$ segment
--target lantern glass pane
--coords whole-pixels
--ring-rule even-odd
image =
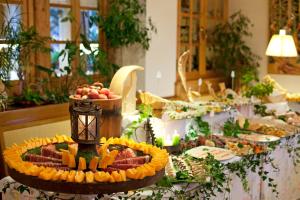
[[[89,121],[88,132],[89,132],[88,136],[88,140],[95,140],[96,138],[96,120],[95,116],[90,116],[88,117]]]
[[[86,120],[85,115],[79,115],[78,122],[78,138],[82,140],[85,139],[86,132],[85,127],[85,122]]]

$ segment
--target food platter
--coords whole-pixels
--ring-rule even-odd
[[[101,145],[97,149],[98,156],[93,156],[87,165],[88,156],[94,152],[83,152],[87,155],[83,155],[82,151],[70,137],[63,135],[57,135],[52,138],[34,138],[19,145],[16,144],[6,149],[3,154],[8,167],[9,175],[14,179],[22,184],[38,189],[42,190],[62,193],[83,194],[109,194],[119,192],[125,192],[154,184],[164,175],[164,169],[168,159],[168,153],[164,150],[145,143],[139,143],[123,138],[109,138],[108,140],[101,138]],[[75,155],[79,157],[76,163]]]
[[[239,134],[238,137],[242,139],[244,139],[250,141],[266,143],[269,142],[274,142],[280,140],[280,137],[275,136],[271,135],[267,135],[259,134],[251,133],[253,134]]]
[[[11,177],[15,180],[25,185],[38,189],[47,191],[51,191],[60,193],[79,194],[109,194],[119,192],[125,192],[152,185],[158,181],[164,176],[165,170],[161,170],[153,176],[146,177],[140,180],[132,180],[123,182],[109,183],[74,183],[70,182],[56,181],[57,182],[43,180],[33,176],[29,176],[25,174],[19,172],[12,168],[8,168],[8,172]]]
[[[205,146],[198,146],[200,147],[196,147],[187,151],[186,150],[186,154],[195,158],[205,158],[209,154],[213,155],[216,160],[223,161],[228,160],[234,157],[235,156],[230,150],[213,147]]]

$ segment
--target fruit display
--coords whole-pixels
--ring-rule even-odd
[[[94,183],[107,182],[111,183],[142,179],[146,177],[152,176],[164,168],[168,161],[168,154],[165,150],[143,143],[137,143],[131,140],[118,138],[101,139],[101,146],[97,148],[98,155],[79,152],[77,145],[70,137],[63,135],[58,135],[53,138],[35,138],[26,141],[20,145],[14,145],[3,152],[4,160],[10,168],[14,169],[20,173],[35,177],[49,181],[59,181],[77,183]]]
[[[116,99],[121,97],[117,95],[116,95],[111,91],[107,88],[104,87],[102,83],[98,82],[96,82],[91,85],[87,85],[87,84],[80,86],[78,86],[76,90],[76,94],[70,96],[70,98],[79,99],[79,100],[90,99],[101,99],[99,100]]]

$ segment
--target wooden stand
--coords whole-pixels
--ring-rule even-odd
[[[20,173],[13,169],[9,168],[8,170],[9,174],[13,179],[22,184],[38,189],[47,191],[51,191],[60,193],[77,194],[110,194],[120,192],[126,192],[144,187],[149,186],[155,183],[161,179],[165,173],[164,169],[158,172],[153,176],[147,177],[143,179],[139,180],[131,180],[123,182],[112,183],[106,182],[108,183],[77,183],[57,181],[48,181],[37,178],[39,177],[30,176]]]

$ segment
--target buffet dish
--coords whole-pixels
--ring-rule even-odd
[[[63,135],[58,135],[53,138],[36,138],[26,141],[22,144],[18,145],[14,145],[4,151],[4,159],[8,166],[10,175],[16,180],[27,185],[40,189],[68,193],[92,194],[105,193],[110,193],[118,191],[127,191],[130,189],[135,189],[152,184],[161,178],[164,172],[164,168],[168,160],[168,155],[166,151],[144,143],[136,143],[131,140],[118,138],[101,139],[101,146],[97,148],[98,156],[82,155],[78,151],[77,145],[70,137]],[[65,187],[71,189],[66,191]]]

